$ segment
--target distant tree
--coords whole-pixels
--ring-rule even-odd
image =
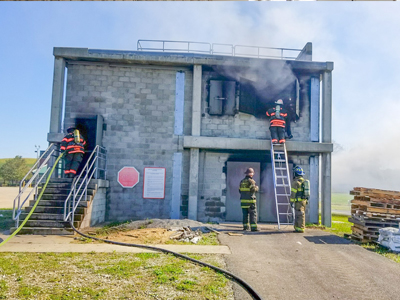
[[[21,180],[25,176],[29,169],[29,168],[25,160],[20,156],[16,156],[15,158],[6,160],[6,161],[0,168],[0,177],[1,177],[6,181],[11,181],[11,183],[14,183]]]

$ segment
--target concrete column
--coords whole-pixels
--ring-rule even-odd
[[[193,72],[193,86],[192,109],[192,135],[195,136],[200,136],[201,128],[201,97],[202,75],[202,66],[200,65],[194,65]]]
[[[197,220],[197,212],[198,194],[198,190],[199,168],[199,149],[197,148],[191,148],[190,151],[190,165],[189,184],[189,188],[188,211],[188,218],[192,220]]]
[[[176,152],[173,156],[173,167],[172,190],[172,196],[171,205],[170,218],[173,219],[179,219],[180,217],[180,206],[181,198],[182,166],[182,152]]]
[[[193,220],[197,220],[198,192],[199,166],[199,148],[190,148],[190,164],[189,187],[188,212],[188,218]],[[193,86],[192,109],[192,136],[200,136],[201,130],[201,96],[202,74],[202,65],[194,65],[193,70]]]
[[[319,223],[319,156],[310,156],[309,162],[310,164],[310,172],[309,176],[310,184],[310,190],[311,194],[310,196],[308,208],[309,212],[309,218],[305,221],[317,224]]]
[[[61,133],[62,123],[61,125],[62,120],[63,98],[64,92],[65,70],[66,64],[64,58],[55,57],[54,68],[53,83],[52,98],[51,109],[50,124],[50,128],[48,136],[48,141],[51,142],[56,141],[54,142],[59,142],[57,133]],[[52,137],[56,137],[54,141]]]
[[[324,73],[322,79],[322,113],[321,111],[322,119],[322,143],[332,143],[332,75],[331,71],[333,68],[333,62],[332,64],[332,68]],[[326,226],[331,227],[331,153],[322,153],[321,166],[321,174],[322,178],[321,183],[321,195],[322,199],[321,210],[321,218],[322,224]]]

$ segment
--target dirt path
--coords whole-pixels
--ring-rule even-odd
[[[19,187],[0,187],[0,209],[5,208],[13,208],[13,202],[14,200],[17,196],[19,192]],[[33,189],[28,187],[26,195]],[[31,195],[30,199],[33,199],[33,196]],[[27,206],[29,201],[27,201],[26,204]]]

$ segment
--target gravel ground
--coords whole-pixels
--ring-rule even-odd
[[[189,227],[194,231],[199,228],[203,228],[213,226],[212,224],[207,224],[200,222],[192,220],[186,219],[153,219],[149,220],[145,220],[133,221],[129,223],[122,224],[116,227],[127,229],[151,228],[162,228],[166,229],[171,230],[182,227]]]

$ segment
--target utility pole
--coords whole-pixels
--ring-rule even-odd
[[[36,151],[35,152],[37,155],[37,159],[38,161],[40,150],[40,145],[35,145]]]

